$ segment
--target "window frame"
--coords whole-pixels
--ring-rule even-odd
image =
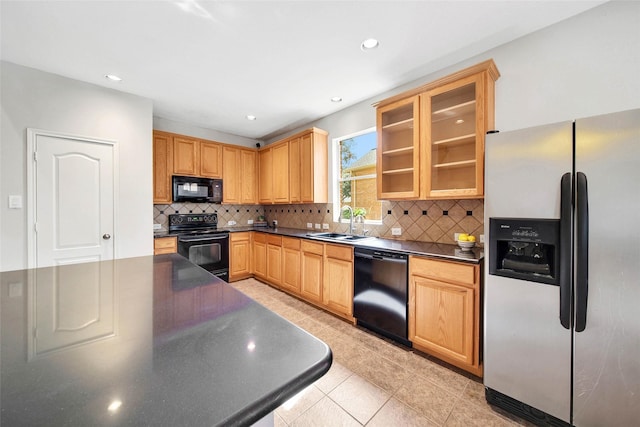
[[[340,183],[343,182],[341,178],[341,160],[340,155],[341,151],[340,147],[340,143],[345,140],[363,135],[365,134],[377,132],[376,126],[374,126],[369,128],[332,139],[332,165],[335,172],[331,178],[331,184],[333,191],[333,223],[340,223],[341,216],[340,193]],[[382,217],[379,219],[365,219],[363,224],[378,225],[382,225]],[[378,181],[377,173],[359,176],[357,179],[352,179],[351,181],[374,178]],[[380,199],[379,203],[383,203]]]

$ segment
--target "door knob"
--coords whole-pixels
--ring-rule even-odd
[[[104,240],[109,240],[111,238],[110,234],[105,234],[102,236]]]

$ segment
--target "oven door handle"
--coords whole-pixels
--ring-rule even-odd
[[[197,237],[190,238],[186,237],[180,237],[178,238],[179,242],[199,242],[208,241],[223,240],[228,239],[228,235],[224,235],[223,236],[219,236]]]

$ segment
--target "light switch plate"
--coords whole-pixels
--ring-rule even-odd
[[[454,241],[456,241],[457,243],[458,239],[460,233],[454,233]]]
[[[247,219],[247,224],[250,225],[251,225],[255,222],[251,219],[249,219],[248,221]]]
[[[320,230],[321,228],[321,224],[316,223],[315,225],[315,229],[316,229]]]
[[[484,234],[480,234],[479,237],[480,243],[484,243],[485,239],[484,238]]]
[[[228,220],[228,225],[231,226],[236,225],[236,221],[230,220],[229,222]]]
[[[312,229],[313,228],[313,224],[311,223],[307,223],[306,226],[308,229]]]
[[[153,224],[153,228],[154,232],[156,230],[160,230],[162,229],[162,225],[160,224],[155,223]]]
[[[329,224],[325,223],[322,224],[322,229],[325,230],[329,230]]]
[[[402,233],[402,231],[400,227],[393,227],[391,230],[393,236],[400,236]]]
[[[20,195],[9,195],[9,200],[8,198],[9,204],[9,209],[22,209],[23,206],[22,201],[22,196]]]

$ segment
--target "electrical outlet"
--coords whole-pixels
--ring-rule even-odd
[[[316,223],[315,225],[315,229],[316,229],[320,230],[321,228],[321,224]]]
[[[250,219],[248,221],[247,219],[247,224],[250,225],[252,225],[254,222],[254,220]]]
[[[454,233],[454,241],[456,241],[457,243],[458,239],[460,233]]]
[[[153,225],[153,229],[154,231],[163,229],[161,224],[154,223]]]
[[[329,230],[329,224],[325,223],[322,224],[322,229],[325,230]]]
[[[308,229],[312,229],[313,228],[313,224],[311,223],[307,223],[306,226]]]
[[[236,225],[236,221],[230,220],[232,221],[228,221],[228,225],[231,226]]]
[[[391,230],[393,236],[400,236],[402,233],[402,231],[400,227],[393,227]]]
[[[484,238],[484,234],[480,234],[479,237],[479,239],[480,243],[484,243],[485,239]]]

